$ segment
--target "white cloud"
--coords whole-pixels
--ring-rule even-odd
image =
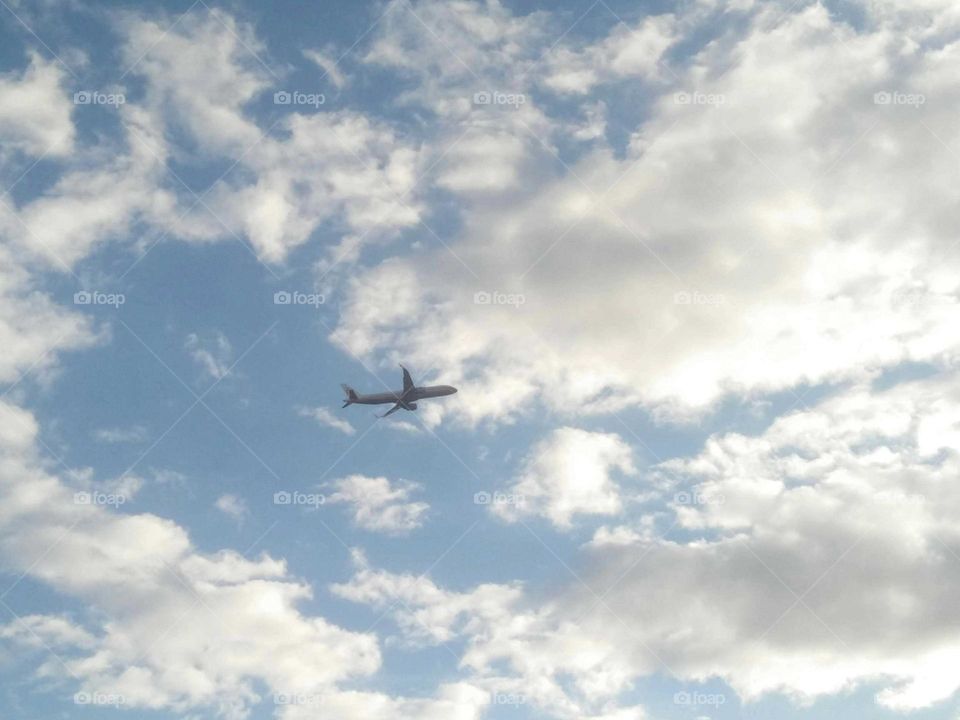
[[[109,240],[124,238],[137,219],[159,224],[173,220],[176,204],[176,196],[161,186],[167,175],[164,165],[168,152],[161,129],[143,109],[126,103],[114,110],[123,124],[120,134],[126,145],[122,148],[108,142],[98,146],[80,148],[51,187],[13,212],[4,204],[0,206],[4,226],[20,247],[43,259],[55,270],[69,269],[96,247]],[[88,288],[107,292],[109,288]]]
[[[233,494],[224,494],[215,501],[215,507],[220,511],[239,523],[243,521],[249,514],[249,508],[245,500]]]
[[[15,404],[0,403],[0,550],[6,567],[90,608],[79,617],[31,614],[0,628],[0,637],[39,653],[54,645],[86,689],[121,692],[133,707],[242,717],[263,693],[305,693],[345,717],[479,717],[493,690],[526,692],[537,707],[560,718],[635,718],[643,711],[616,703],[637,678],[665,672],[692,681],[721,677],[747,699],[778,691],[804,701],[871,683],[883,705],[899,710],[927,707],[956,693],[959,646],[947,635],[959,586],[956,476],[960,413],[955,371],[879,392],[869,381],[906,360],[948,364],[958,356],[954,159],[945,147],[956,143],[955,34],[960,18],[946,0],[927,0],[910,7],[871,2],[863,29],[853,29],[816,4],[783,17],[779,6],[742,2],[712,37],[701,12],[649,19],[586,46],[558,45],[537,83],[577,96],[623,78],[655,79],[627,147],[605,147],[600,105],[585,97],[586,124],[550,117],[533,103],[496,115],[472,105],[474,91],[511,91],[510,77],[531,68],[554,35],[545,13],[514,17],[502,5],[422,2],[411,6],[442,40],[439,44],[403,3],[390,11],[366,58],[414,79],[399,101],[432,109],[438,118],[426,142],[352,111],[291,112],[268,138],[247,106],[275,86],[249,49],[268,55],[249,28],[220,12],[192,14],[166,38],[165,24],[126,16],[126,60],[150,50],[133,72],[145,80],[145,102],[117,109],[126,130],[99,146],[50,151],[65,171],[41,196],[0,214],[6,249],[0,251],[0,379],[54,369],[61,352],[97,341],[94,324],[54,304],[18,254],[71,267],[108,240],[125,238],[140,224],[198,242],[246,235],[261,258],[280,263],[325,223],[337,224],[353,260],[366,239],[387,239],[418,222],[428,208],[414,190],[419,172],[436,159],[435,184],[456,196],[465,211],[448,250],[392,258],[351,280],[333,341],[365,356],[399,353],[415,364],[441,367],[471,402],[431,406],[430,423],[449,412],[468,424],[542,410],[568,418],[641,404],[661,417],[690,418],[731,395],[747,399],[807,384],[854,382],[832,399],[780,419],[757,437],[717,433],[695,457],[663,463],[648,478],[663,500],[651,513],[596,530],[582,576],[604,599],[576,584],[539,598],[517,584],[481,584],[459,592],[411,576],[361,567],[333,592],[388,612],[410,645],[464,641],[464,680],[440,686],[432,698],[408,698],[352,688],[380,669],[378,640],[300,611],[312,594],[277,558],[200,552],[181,526],[157,516],[74,503],[76,487],[136,493],[137,477],[97,483],[81,470],[68,488],[37,452],[38,422]],[[535,513],[564,528],[585,515],[622,514],[623,493],[612,473],[634,474],[630,449],[621,438],[567,427],[533,448],[511,490],[527,496],[528,506],[495,509],[510,518]],[[36,58],[27,70],[0,78],[0,98],[37,98],[37,104],[0,110],[0,133],[17,152],[38,155],[60,136],[75,139],[59,70]],[[358,527],[404,533],[422,524],[428,504],[409,501],[416,485],[357,475],[339,480],[331,500],[348,506]],[[213,190],[202,206],[178,221],[188,197],[167,174],[168,159],[189,162],[195,148],[214,161],[244,155],[237,173]],[[222,377],[233,354],[228,343],[193,338],[188,347],[210,377]],[[920,108],[876,104],[874,92],[903,89],[931,99]],[[560,158],[570,167],[561,173],[551,153],[559,136],[596,141]],[[658,73],[673,40],[685,41],[695,54]],[[661,517],[676,518],[686,539],[667,539],[656,533]],[[476,303],[478,292],[522,295],[519,304]],[[63,668],[45,659],[39,674],[60,681]],[[288,706],[283,717],[313,717],[309,707]],[[176,149],[167,140],[183,132],[194,144]],[[220,510],[238,512],[237,498],[223,497]]]
[[[664,53],[677,39],[675,15],[668,14],[644,18],[635,29],[622,24],[617,24],[608,37],[579,51],[562,46],[547,55],[543,83],[550,89],[560,93],[583,94],[590,92],[596,85],[614,80],[638,77],[644,78],[656,75],[658,65]]]
[[[347,79],[337,64],[337,59],[329,53],[323,52],[316,50],[308,50],[304,52],[304,56],[313,62],[324,71],[323,77],[331,83],[335,88],[341,89],[347,85]]]
[[[147,431],[145,427],[137,425],[126,427],[100,428],[92,434],[97,441],[110,444],[127,443],[137,443],[142,442],[147,439]]]
[[[418,159],[416,148],[400,140],[392,130],[359,113],[316,107],[275,106],[288,117],[278,119],[275,132],[256,123],[245,106],[260,94],[292,90],[262,62],[267,54],[252,28],[221,11],[191,13],[171,31],[155,22],[132,18],[125,23],[126,55],[131,64],[143,54],[133,71],[147,79],[146,108],[158,124],[185,129],[203,157],[226,157],[248,172],[230,172],[185,219],[174,215],[167,219],[183,238],[205,240],[247,236],[260,257],[269,262],[282,262],[290,250],[303,244],[324,221],[341,220],[356,238],[382,239],[418,221],[422,209],[412,190]],[[196,73],[195,67],[208,67],[212,72]],[[188,192],[186,209],[194,204]]]
[[[189,352],[192,358],[208,376],[216,380],[220,380],[226,376],[233,363],[233,350],[229,341],[223,333],[217,331],[208,339],[202,339],[195,333],[189,334],[185,341],[185,347]]]
[[[303,407],[298,410],[299,416],[313,418],[321,425],[335,429],[349,436],[356,434],[356,430],[348,421],[336,416],[330,409],[323,407],[317,407],[311,408]]]
[[[74,106],[64,86],[66,75],[56,61],[48,61],[37,54],[31,54],[29,66],[21,73],[16,72],[0,75],[0,136],[4,141],[4,152],[0,157],[5,157],[8,151],[15,148],[36,157],[47,156],[56,158],[69,154],[73,148],[75,131],[71,116]]]
[[[0,381],[16,383],[28,376],[32,379],[43,379],[45,375],[54,370],[61,354],[67,351],[89,347],[100,341],[103,337],[90,319],[79,313],[69,311],[56,304],[50,296],[36,288],[36,281],[21,265],[12,249],[3,247],[0,251],[0,344],[3,348],[0,358]],[[0,202],[0,214],[4,205]]]
[[[254,56],[267,54],[250,26],[219,10],[191,12],[176,22],[149,21],[134,13],[124,14],[117,27],[124,39],[123,56],[131,74],[144,80],[145,97],[110,109],[120,126],[118,141],[107,137],[64,158],[63,173],[47,191],[15,210],[0,204],[0,230],[57,268],[71,267],[101,242],[125,238],[138,220],[149,230],[138,242],[141,254],[166,237],[198,242],[246,239],[264,261],[279,263],[325,222],[343,223],[345,238],[358,250],[362,243],[389,240],[401,229],[417,223],[424,209],[413,185],[421,162],[418,147],[399,138],[391,128],[352,111],[276,106],[284,114],[275,125],[259,125],[246,105],[262,94],[283,90],[282,81]],[[0,130],[13,146],[39,155],[55,136],[65,135],[68,151],[73,137],[69,97],[60,89],[61,70],[37,58],[24,75],[0,82],[0,92],[26,105],[11,104],[0,118]],[[187,188],[171,169],[173,160],[185,166],[226,160],[232,169],[209,188]]]
[[[960,685],[949,669],[960,654],[960,646],[942,634],[953,615],[952,598],[960,587],[960,540],[955,521],[960,499],[953,482],[960,464],[952,439],[960,427],[960,400],[955,369],[939,377],[903,383],[881,392],[868,385],[852,386],[812,408],[785,415],[755,438],[730,433],[713,436],[698,455],[661,464],[648,478],[669,505],[688,540],[668,539],[660,534],[669,521],[658,508],[624,526],[601,529],[584,551],[582,579],[546,596],[524,592],[519,586],[481,585],[457,593],[437,586],[432,580],[371,569],[361,562],[352,580],[332,588],[338,595],[390,613],[407,642],[439,644],[461,637],[468,643],[461,663],[475,672],[474,683],[524,689],[531,701],[559,716],[588,716],[587,708],[609,702],[637,678],[664,672],[692,683],[720,677],[747,701],[777,691],[803,703],[865,685],[878,687],[877,702],[897,710],[925,708],[951,697]]]
[[[5,421],[0,427],[0,551],[6,570],[44,584],[86,607],[82,622],[57,616],[27,615],[0,628],[0,638],[27,645],[37,652],[38,674],[50,681],[64,683],[64,664],[83,692],[122,695],[127,708],[166,710],[180,714],[203,711],[226,718],[244,718],[264,697],[260,694],[310,697],[339,708],[348,720],[370,717],[453,717],[474,720],[488,697],[470,686],[456,683],[440,687],[435,697],[415,698],[346,690],[338,684],[371,675],[380,668],[381,654],[375,635],[342,629],[319,616],[303,614],[297,607],[312,597],[311,587],[289,576],[285,563],[264,554],[252,561],[229,549],[207,554],[196,549],[182,526],[152,514],[118,514],[97,503],[75,503],[73,489],[45,470],[35,447],[38,425],[30,412],[1,402]],[[303,718],[304,707],[277,708],[288,718]],[[42,645],[55,646],[59,661]],[[15,594],[6,601],[16,610]]]
[[[947,377],[903,384],[882,392],[858,386],[816,407],[780,418],[758,438],[731,434],[714,436],[694,458],[667,462],[660,469],[684,495],[677,513],[681,526],[712,538],[680,544],[646,536],[624,544],[603,544],[594,552],[588,584],[602,588],[622,578],[604,600],[640,643],[645,643],[678,674],[689,679],[722,676],[746,699],[777,690],[805,700],[883,678],[879,702],[898,709],[926,707],[953,694],[960,685],[941,670],[960,648],[941,636],[947,610],[943,599],[960,580],[960,563],[953,554],[959,541],[952,518],[960,500],[949,484],[959,461],[945,434],[926,442],[923,428],[960,426],[960,405],[953,372]],[[583,631],[600,630],[600,617],[586,622]]]
[[[460,663],[475,673],[470,681],[492,693],[521,695],[526,702],[558,718],[590,718],[619,717],[639,719],[645,716],[639,708],[617,708],[616,697],[628,686],[629,672],[603,641],[597,642],[578,630],[574,621],[559,625],[552,602],[531,608],[520,585],[482,584],[463,592],[448,591],[427,578],[370,569],[362,560],[350,582],[333,585],[332,591],[343,598],[369,606],[392,617],[406,641],[414,646],[447,644],[460,637],[468,642]]]
[[[185,130],[198,142],[198,152],[214,155],[223,152],[230,153],[247,149],[260,138],[261,132],[255,122],[244,116],[244,106],[271,85],[269,71],[259,63],[257,56],[264,53],[264,48],[249,25],[237,21],[228,13],[217,10],[188,13],[174,23],[146,19],[132,14],[125,17],[120,27],[125,37],[123,52],[125,65],[147,80],[146,107],[152,114]],[[197,73],[198,66],[205,68],[207,72]]]
[[[34,614],[23,616],[12,622],[0,627],[0,638],[7,640],[11,639],[35,649],[47,647],[74,647],[91,648],[96,645],[96,639],[87,631],[73,623],[69,618],[56,616]]]
[[[74,597],[97,612],[87,620],[97,626],[98,645],[89,652],[61,654],[73,675],[81,680],[84,690],[123,694],[128,707],[181,709],[208,706],[229,717],[243,717],[243,708],[256,701],[255,680],[277,691],[329,687],[341,679],[374,671],[380,662],[374,637],[342,630],[320,618],[303,616],[294,606],[311,595],[308,587],[287,577],[284,563],[265,556],[250,561],[229,550],[212,556],[196,552],[182,527],[151,514],[117,515],[97,504],[74,504],[73,491],[38,467],[32,444],[36,427],[29,413],[6,405],[7,414],[32,431],[12,436],[6,429],[0,439],[4,460],[0,482],[5,508],[0,520],[0,548],[7,566]],[[62,667],[48,667],[48,671],[62,677]],[[66,533],[68,541],[55,542]]]
[[[519,500],[515,503],[496,503],[490,506],[494,512],[508,520],[514,520],[527,515],[538,515],[548,518],[556,527],[569,528],[575,515],[616,515],[622,510],[621,490],[612,475],[616,472],[630,475],[635,473],[631,448],[618,435],[587,431],[564,426],[556,430],[534,447],[526,459],[518,477],[508,489],[508,493]]]
[[[308,720],[317,716],[316,706],[320,706],[333,717],[362,720],[479,720],[490,701],[490,694],[473,685],[462,683],[442,683],[433,698],[396,698],[383,693],[364,691],[346,691],[313,697],[313,703],[286,707],[281,717],[285,720]]]
[[[349,505],[353,514],[353,521],[357,526],[370,531],[391,534],[405,534],[421,526],[429,507],[426,502],[409,502],[411,494],[422,487],[418,484],[400,480],[393,483],[385,477],[371,477],[360,475],[351,475],[331,482],[335,491],[326,497],[328,503]]]
[[[950,183],[953,159],[943,148],[957,137],[950,108],[957,94],[946,78],[945,59],[957,51],[951,42],[936,51],[915,47],[904,59],[901,44],[887,27],[856,32],[815,5],[779,18],[779,10],[761,5],[722,25],[725,42],[708,43],[653,92],[624,155],[594,143],[553,179],[525,175],[525,190],[498,196],[497,203],[465,195],[461,233],[429,258],[392,258],[351,280],[333,340],[363,357],[395,352],[415,363],[443,366],[449,381],[475,400],[437,410],[472,425],[484,420],[509,422],[541,405],[565,417],[643,405],[661,418],[686,419],[702,416],[728,395],[754,397],[799,386],[861,378],[904,361],[938,360],[959,350],[953,324],[959,286],[943,265],[959,251],[942,220],[957,213]],[[941,100],[918,108],[874,103],[874,92],[899,88]],[[523,303],[475,303],[476,292],[523,297]],[[705,30],[683,17],[687,34]]]
[[[584,116],[584,121],[580,126],[573,128],[572,134],[575,139],[582,141],[590,141],[605,138],[607,122],[607,105],[602,101],[599,101],[585,106],[583,110]]]

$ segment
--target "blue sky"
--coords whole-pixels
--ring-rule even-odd
[[[957,336],[955,63],[960,16],[947,0],[843,2],[492,2],[83,4],[0,2],[0,339],[6,348],[0,359],[0,692],[5,718],[456,718],[654,719],[957,716],[955,596],[960,587]],[[342,381],[365,393],[401,387],[400,361],[420,384],[455,384],[459,393],[378,419],[385,407],[340,407]]]

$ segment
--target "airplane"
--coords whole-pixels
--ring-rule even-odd
[[[352,404],[376,404],[395,403],[394,407],[379,417],[385,417],[402,408],[409,411],[416,410],[418,400],[428,398],[446,396],[456,393],[457,389],[449,385],[427,386],[419,387],[415,385],[409,372],[404,366],[400,365],[403,372],[403,390],[396,392],[388,392],[368,394],[359,394],[352,388],[345,384],[341,385],[346,395],[342,409]]]

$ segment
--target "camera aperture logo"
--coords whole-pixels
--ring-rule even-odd
[[[110,307],[118,308],[125,304],[126,299],[124,293],[107,293],[99,291],[83,291],[75,292],[73,299],[74,305],[112,306]]]
[[[518,109],[526,103],[526,96],[521,93],[506,93],[498,91],[481,91],[473,94],[473,104],[477,106],[504,106]]]
[[[274,105],[305,106],[311,106],[317,109],[326,102],[324,93],[307,93],[296,90],[292,91],[279,91],[274,93],[273,99]]]
[[[474,293],[473,300],[476,305],[506,305],[518,308],[525,304],[525,295],[518,293],[505,293],[497,291],[479,291]]]
[[[280,491],[273,494],[273,501],[275,505],[298,505],[316,507],[325,504],[325,495],[318,493],[305,493],[298,491]]]
[[[83,90],[74,93],[73,98],[74,105],[93,105],[116,106],[125,104],[125,95],[121,93],[105,93],[98,91]]]
[[[317,308],[325,303],[325,295],[317,293],[308,293],[296,291],[279,291],[274,293],[273,299],[274,305],[311,306]]]

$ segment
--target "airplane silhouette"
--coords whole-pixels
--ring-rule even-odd
[[[409,411],[416,410],[418,400],[449,395],[456,393],[457,389],[449,385],[427,386],[419,387],[415,385],[408,370],[404,366],[400,365],[403,372],[403,390],[369,394],[359,394],[352,388],[345,384],[341,385],[346,395],[343,408],[353,404],[376,404],[395,403],[394,407],[379,417],[385,417],[402,408]]]

